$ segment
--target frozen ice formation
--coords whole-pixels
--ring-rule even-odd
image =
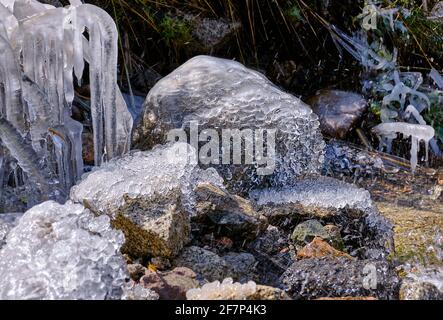
[[[126,264],[120,252],[120,248],[125,240],[122,232],[111,229],[109,217],[105,216],[96,217],[81,205],[69,203],[61,205],[52,201],[48,201],[34,207],[26,212],[20,219],[18,225],[9,232],[4,246],[0,251],[0,299],[86,299],[90,300],[113,299],[120,299],[122,294],[122,288],[128,276]]]
[[[372,207],[372,203],[369,192],[363,189],[358,188],[353,185],[330,178],[322,177],[318,179],[308,179],[301,181],[290,187],[279,189],[272,189],[255,190],[251,192],[251,197],[256,200],[258,205],[264,205],[270,203],[278,204],[291,203],[299,203],[305,206],[314,206],[326,208],[332,208],[341,209],[347,206],[365,210]]]
[[[71,200],[83,204],[97,214],[106,214],[111,217],[115,226],[123,230],[128,240],[123,250],[134,256],[143,256],[147,255],[168,257],[177,254],[182,247],[189,241],[190,233],[190,225],[189,216],[194,214],[195,208],[193,190],[198,183],[207,182],[223,188],[223,182],[214,169],[201,170],[196,164],[195,150],[187,144],[183,143],[159,146],[148,152],[134,151],[121,158],[113,159],[85,176],[84,180],[71,189]]]
[[[66,7],[56,7],[33,0],[0,0],[0,86],[4,88],[0,93],[0,117],[4,118],[24,137],[30,140],[35,153],[35,159],[51,164],[53,173],[57,173],[60,187],[66,191],[83,175],[82,144],[83,125],[71,118],[71,108],[74,97],[74,82],[80,83],[83,77],[86,61],[89,66],[89,80],[91,88],[91,110],[93,126],[95,162],[98,165],[129,150],[132,119],[117,84],[117,29],[113,20],[107,13],[98,7],[75,0],[70,1],[71,5]],[[13,158],[18,155],[9,150]],[[0,170],[8,170],[4,165]],[[16,159],[21,167],[20,159]]]
[[[5,240],[10,230],[18,224],[18,222],[22,215],[22,213],[6,213],[4,214],[0,214],[0,249],[6,243]]]
[[[238,283],[234,283],[233,278],[226,278],[220,284],[220,281],[217,281],[203,285],[201,288],[191,289],[187,291],[186,296],[187,300],[246,300],[256,292],[257,286],[255,282],[251,281],[244,284]]]
[[[434,136],[435,132],[434,128],[430,126],[421,124],[413,124],[402,122],[398,122],[394,123],[383,123],[378,125],[371,130],[380,137],[380,148],[382,148],[383,144],[387,145],[391,145],[393,139],[397,138],[397,134],[400,133],[403,135],[403,138],[407,138],[411,137],[411,148],[410,152],[411,156],[410,161],[412,170],[415,171],[418,161],[418,157],[419,145],[421,141],[424,141],[426,149],[426,162],[428,158],[428,153],[429,143]]]
[[[300,177],[318,173],[322,166],[324,143],[319,128],[318,118],[311,109],[297,98],[280,90],[261,74],[245,67],[238,62],[207,56],[197,56],[188,61],[156,84],[146,99],[143,113],[139,118],[133,136],[133,143],[136,148],[149,149],[156,144],[165,142],[170,129],[182,128],[190,132],[190,139],[193,140],[192,123],[197,123],[200,133],[214,129],[222,142],[226,130],[241,130],[244,134],[248,130],[276,130],[275,153],[275,170],[269,175],[260,175],[257,168],[262,166],[256,156],[251,165],[245,164],[244,157],[252,155],[242,150],[242,164],[233,164],[231,156],[232,147],[220,148],[221,154],[211,159],[210,163],[225,179],[228,186],[235,191],[246,192],[252,187],[266,184],[275,186],[288,184]],[[200,135],[200,143],[207,140]],[[201,158],[204,151],[202,147],[199,151]],[[228,157],[229,164],[225,164]]]
[[[393,248],[393,225],[380,214],[371,199],[368,191],[347,183],[328,177],[320,177],[303,180],[290,187],[282,188],[271,188],[251,191],[250,195],[263,212],[267,211],[272,215],[287,212],[291,215],[303,214],[299,209],[305,210],[309,216],[310,209],[317,210],[325,221],[338,225],[344,226],[343,232],[346,238],[353,239],[349,249],[353,250],[352,255],[358,255],[364,258],[379,258],[391,253]]]

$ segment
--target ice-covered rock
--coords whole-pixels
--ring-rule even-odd
[[[159,295],[154,291],[150,289],[143,287],[143,285],[139,283],[132,281],[130,281],[124,288],[124,292],[122,298],[122,300],[137,300],[141,301],[148,300],[157,300],[159,299]]]
[[[206,284],[199,288],[189,290],[186,294],[187,300],[288,300],[289,298],[285,292],[277,288],[259,285],[252,281],[248,281],[247,283],[243,283],[234,282],[232,278],[225,278],[222,282],[218,281]]]
[[[196,185],[203,182],[211,183],[222,188],[222,181],[214,169],[200,170],[195,163],[195,151],[188,144],[179,143],[171,145],[160,146],[148,152],[135,151],[121,158],[113,160],[96,169],[85,176],[83,181],[71,189],[71,199],[75,202],[81,203],[97,214],[106,214],[110,216],[115,227],[124,230],[127,240],[123,250],[133,256],[140,257],[148,255],[169,257],[177,254],[190,239],[190,215],[195,214],[195,200],[193,191]]]
[[[128,276],[125,261],[120,253],[120,249],[124,241],[124,237],[122,233],[111,228],[109,217],[105,216],[96,217],[81,205],[69,203],[62,205],[49,201],[36,206],[28,211],[21,217],[17,226],[11,230],[7,237],[5,246],[0,250],[0,299],[120,299],[122,294],[122,288]]]
[[[273,186],[289,184],[300,177],[318,173],[323,162],[323,153],[324,143],[320,133],[318,119],[311,109],[297,98],[278,89],[263,75],[245,67],[238,62],[206,56],[196,56],[157,83],[147,96],[142,116],[139,119],[133,134],[133,143],[136,148],[149,149],[155,145],[166,141],[170,130],[180,128],[188,130],[192,144],[198,144],[198,130],[208,132],[213,129],[221,142],[230,143],[226,148],[215,146],[221,154],[207,157],[207,148],[201,148],[200,155],[207,163],[200,161],[202,165],[214,166],[224,178],[229,187],[236,191],[248,191],[251,187],[268,184]],[[268,156],[256,157],[250,152],[242,151],[240,164],[232,161],[231,156],[232,149],[229,130],[241,130],[243,136],[253,131],[257,134],[261,130],[267,130],[267,136],[272,139],[271,131],[276,129],[275,146],[275,155],[273,158],[271,143],[267,143]],[[264,160],[268,160],[275,165],[270,175],[261,175],[264,164]],[[200,134],[200,146],[209,137]],[[252,159],[251,164],[246,163],[246,158]],[[195,123],[199,124],[196,130],[192,128]],[[256,151],[261,148],[256,144]],[[246,137],[246,141],[252,142]]]
[[[368,191],[335,179],[326,177],[321,177],[316,179],[308,179],[298,182],[292,187],[255,190],[251,192],[251,197],[259,207],[259,212],[265,213],[272,225],[280,220],[287,220],[291,226],[291,221],[297,221],[317,218],[326,224],[330,223],[342,227],[341,233],[346,247],[351,255],[376,258],[390,254],[393,249],[393,225],[378,212],[371,199]]]
[[[396,299],[398,293],[399,281],[392,267],[386,261],[358,260],[352,260],[345,257],[336,258],[326,257],[322,258],[304,259],[296,262],[283,274],[281,279],[283,286],[291,297],[295,299],[312,299],[326,297],[373,296],[382,299]]]

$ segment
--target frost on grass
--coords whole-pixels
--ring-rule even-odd
[[[56,7],[33,0],[0,0],[0,88],[0,117],[6,119],[22,137],[29,139],[38,161],[50,164],[53,174],[57,177],[60,188],[66,192],[79,179],[83,172],[82,147],[82,125],[71,118],[71,109],[74,98],[74,86],[76,82],[80,84],[84,75],[85,65],[89,65],[89,81],[91,89],[91,111],[93,127],[95,163],[99,165],[104,160],[108,160],[129,150],[130,144],[129,138],[132,127],[132,119],[117,84],[117,48],[118,38],[117,29],[113,20],[106,12],[95,6],[72,0],[69,7]],[[16,161],[20,163],[29,162],[28,154],[15,154],[10,150],[11,144],[3,143],[10,152],[10,157],[0,169],[6,171],[10,170],[10,163]],[[24,180],[35,172],[25,171]]]
[[[111,228],[109,218],[105,216],[95,217],[91,212],[80,205],[69,203],[62,205],[49,201],[36,206],[24,214],[17,226],[10,231],[6,239],[6,243],[0,252],[0,299],[120,299],[127,274],[126,264],[120,252],[120,248],[125,240],[122,233]]]

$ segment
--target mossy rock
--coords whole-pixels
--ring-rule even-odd
[[[443,231],[443,213],[441,206],[437,205],[431,210],[423,210],[407,207],[403,207],[393,204],[384,202],[378,203],[378,207],[381,213],[393,222],[395,235],[394,234],[395,251],[394,258],[402,262],[416,262],[426,265],[443,265],[443,261],[439,260],[436,254],[436,245],[435,241],[437,230]]]

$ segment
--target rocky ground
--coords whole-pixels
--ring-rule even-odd
[[[319,131],[350,130],[361,114],[362,100],[356,95],[326,93],[329,103],[336,107],[336,112],[319,115],[320,122],[299,99],[282,92],[262,76],[236,63],[201,56],[178,70],[181,76],[173,75],[161,81],[150,93],[134,133],[134,144],[141,148],[92,170],[71,191],[67,203],[44,202],[23,214],[1,214],[0,222],[0,298],[12,299],[218,299],[442,299],[442,242],[443,216],[441,171],[421,168],[414,174],[394,157],[334,140],[324,142]],[[273,176],[257,178],[257,166],[197,166],[195,149],[186,143],[166,144],[161,135],[176,126],[186,127],[186,121],[198,119],[204,127],[237,126],[240,118],[258,127],[284,124],[282,134],[277,136],[277,164]],[[315,110],[321,110],[322,99],[316,99]],[[254,107],[248,110],[241,108],[246,100]],[[251,121],[250,113],[262,120]],[[204,84],[199,81],[209,78],[213,80]],[[194,88],[199,88],[199,95],[193,94]],[[226,85],[232,85],[232,90],[225,91]]]

